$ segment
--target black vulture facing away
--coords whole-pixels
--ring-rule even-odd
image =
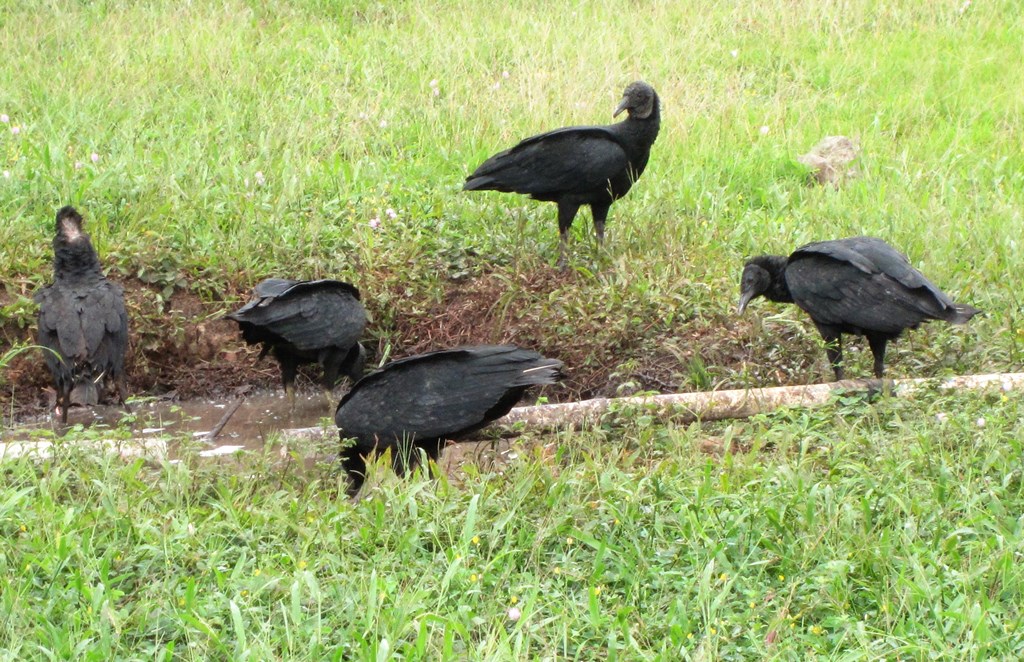
[[[613,117],[626,110],[629,116],[623,121],[612,125],[567,127],[527,138],[514,147],[490,157],[467,178],[463,190],[492,190],[530,195],[534,200],[557,202],[560,239],[559,266],[565,268],[567,235],[580,206],[590,205],[599,244],[603,244],[605,222],[612,202],[624,196],[644,171],[660,127],[660,102],[655,90],[645,82],[637,81],[627,86]]]
[[[739,312],[755,297],[762,296],[777,302],[794,303],[809,314],[825,342],[827,354],[837,380],[843,379],[841,334],[846,333],[866,336],[874,358],[874,375],[880,378],[884,372],[884,358],[887,342],[898,338],[904,330],[917,328],[923,321],[940,320],[962,325],[981,311],[969,305],[957,304],[911,265],[906,257],[881,239],[870,237],[855,237],[846,239],[811,243],[799,248],[789,256],[765,255],[752,258],[745,265],[742,276]]]
[[[280,364],[283,386],[290,399],[294,397],[294,383],[299,365],[316,362],[323,368],[323,386],[329,390],[333,388],[341,375],[346,375],[354,382],[361,378],[366,352],[359,341],[367,322],[366,312],[360,301],[360,293],[354,285],[335,280],[298,281],[272,278],[258,283],[254,289],[254,296],[245,306],[226,316],[238,323],[244,340],[250,345],[262,343],[261,359],[271,350]]]
[[[468,346],[418,355],[396,361],[362,379],[339,403],[334,417],[342,439],[354,438],[357,443],[341,451],[342,464],[350,479],[350,495],[355,495],[364,482],[366,466],[365,455],[390,449],[393,469],[401,476],[416,461],[417,449],[423,449],[428,457],[436,462],[446,440],[456,440],[485,426],[508,413],[529,386],[555,383],[560,377],[561,362],[514,346]]]
[[[56,233],[53,240],[54,260],[54,282],[38,291],[33,297],[40,307],[38,322],[38,344],[52,351],[44,352],[45,360],[52,374],[57,394],[56,405],[63,425],[67,423],[68,408],[72,404],[92,405],[97,403],[105,390],[105,382],[113,384],[117,391],[119,402],[125,406],[125,386],[124,363],[128,340],[128,327],[122,287],[106,279],[102,272],[98,256],[84,230],[82,217],[73,207],[65,206],[56,213]]]

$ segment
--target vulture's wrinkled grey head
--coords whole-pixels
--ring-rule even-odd
[[[759,296],[764,296],[772,301],[783,302],[791,301],[785,281],[785,272],[787,257],[779,255],[762,255],[750,259],[745,264],[741,279],[741,295],[737,314],[742,314],[751,300]]]
[[[612,115],[616,117],[624,111],[628,111],[630,117],[640,119],[646,119],[654,112],[657,102],[657,96],[653,87],[642,81],[635,81],[625,88],[622,99]]]
[[[57,211],[56,218],[56,231],[58,235],[63,237],[67,241],[72,242],[85,236],[82,228],[83,218],[72,206],[66,206]]]

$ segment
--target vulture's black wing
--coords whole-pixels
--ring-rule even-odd
[[[334,419],[344,436],[357,438],[360,448],[384,447],[405,439],[453,438],[478,429],[509,412],[528,386],[554,383],[559,377],[560,361],[545,358],[538,353],[513,346],[475,346],[433,352],[396,361],[362,379],[340,402]]]

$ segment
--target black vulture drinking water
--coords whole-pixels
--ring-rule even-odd
[[[508,413],[529,386],[554,383],[560,376],[561,362],[514,346],[469,346],[417,355],[396,361],[362,379],[339,403],[335,417],[342,439],[355,438],[356,444],[341,451],[342,464],[350,480],[350,495],[357,493],[365,478],[365,455],[390,449],[395,472],[403,475],[416,458],[417,449],[422,449],[430,459],[436,461],[446,440],[456,440],[485,426]]]
[[[83,226],[82,216],[71,206],[60,208],[56,215],[56,233],[53,240],[54,260],[54,282],[36,293],[34,298],[40,307],[38,322],[38,344],[50,350],[44,353],[45,360],[52,374],[57,394],[56,405],[63,425],[67,423],[68,408],[72,404],[92,405],[98,403],[107,382],[115,387],[121,404],[125,404],[125,387],[124,364],[128,340],[127,315],[121,286],[106,279],[101,270],[99,259]]]
[[[923,321],[940,320],[962,325],[981,311],[969,305],[957,304],[910,264],[907,258],[881,239],[870,237],[855,237],[846,239],[811,243],[799,248],[788,257],[779,255],[764,255],[752,258],[745,265],[742,276],[739,312],[743,312],[750,300],[760,295],[777,302],[794,303],[809,314],[825,342],[827,354],[837,380],[843,379],[841,334],[846,333],[866,336],[874,358],[874,375],[880,378],[884,372],[884,358],[887,342],[898,338],[904,330],[917,328]]]
[[[568,127],[527,138],[514,147],[490,157],[467,178],[462,190],[491,190],[527,194],[536,200],[557,202],[560,239],[560,266],[565,267],[567,235],[580,206],[590,204],[599,243],[603,243],[605,221],[612,202],[624,196],[644,171],[660,127],[660,102],[655,90],[645,82],[637,81],[627,87],[613,117],[627,110],[627,119],[613,125]]]
[[[283,385],[289,397],[294,397],[294,382],[299,364],[317,362],[323,369],[323,384],[326,389],[333,388],[341,375],[348,376],[354,383],[361,377],[364,364],[365,351],[359,341],[367,322],[366,312],[360,301],[360,292],[353,285],[335,280],[300,281],[272,278],[258,283],[254,289],[254,296],[244,307],[226,316],[239,324],[243,339],[249,344],[263,343],[260,358],[272,351],[280,365]]]

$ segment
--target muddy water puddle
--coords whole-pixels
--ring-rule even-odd
[[[318,428],[326,417],[327,431],[333,427],[332,419],[337,400],[318,393],[297,396],[293,404],[283,394],[259,393],[218,401],[207,400],[187,401],[148,400],[130,402],[131,413],[118,406],[72,407],[68,417],[68,426],[81,426],[89,431],[88,437],[103,442],[123,446],[137,444],[142,454],[160,459],[175,459],[180,439],[192,438],[209,444],[209,448],[199,452],[204,457],[227,455],[243,449],[252,450],[263,449],[271,436],[283,430]],[[0,431],[0,458],[43,450],[53,441],[59,427],[47,414]],[[211,439],[211,432],[222,425],[216,436]]]
[[[73,407],[69,412],[68,426],[80,426],[88,431],[82,442],[107,447],[123,456],[141,456],[154,461],[175,461],[179,458],[183,438],[207,446],[197,454],[212,461],[229,458],[239,451],[264,451],[275,437],[283,444],[278,448],[285,452],[289,443],[299,439],[338,439],[332,417],[339,398],[318,393],[298,395],[292,405],[282,392],[252,394],[216,401],[207,399],[191,401],[146,400],[129,402],[131,413],[118,406]],[[48,414],[20,422],[17,426],[0,430],[0,461],[29,454],[47,457],[60,429]],[[452,477],[466,461],[486,466],[504,465],[519,455],[506,440],[450,444],[442,457],[442,467]],[[216,436],[211,439],[210,434],[222,425]]]

